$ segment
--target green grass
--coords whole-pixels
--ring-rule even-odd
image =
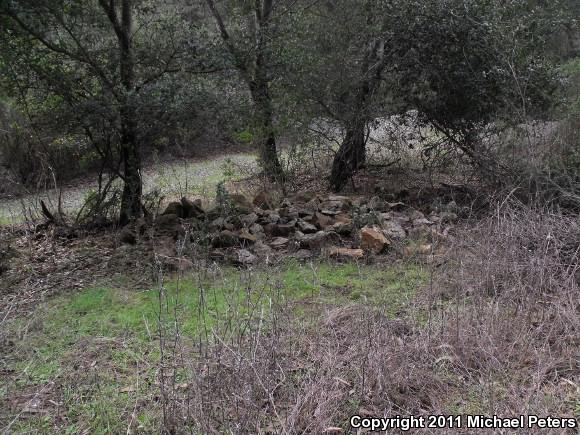
[[[0,226],[7,226],[12,225],[18,223],[18,219],[14,218],[16,217],[8,216],[9,215],[0,214]],[[0,212],[1,213],[1,209]]]
[[[137,399],[141,402],[133,424],[144,432],[154,432],[160,418],[158,406],[152,398],[158,393],[155,376],[160,353],[157,340],[158,320],[168,327],[176,315],[185,341],[201,336],[204,329],[229,322],[239,327],[258,310],[267,310],[271,302],[286,303],[300,315],[299,300],[313,300],[338,306],[355,302],[382,306],[390,317],[401,312],[418,287],[426,281],[426,273],[420,267],[412,264],[393,266],[342,264],[289,262],[280,268],[249,273],[230,268],[211,278],[170,279],[166,283],[161,305],[158,289],[138,292],[119,288],[92,287],[71,295],[64,295],[48,301],[30,317],[14,321],[7,327],[15,343],[6,359],[9,370],[14,372],[8,384],[3,382],[0,397],[8,398],[25,391],[38,391],[48,385],[52,402],[61,403],[61,413],[66,414],[66,421],[57,423],[41,415],[23,415],[12,428],[13,432],[71,433],[85,430],[91,433],[116,433],[125,431]]]

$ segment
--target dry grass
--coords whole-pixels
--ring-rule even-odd
[[[473,228],[467,228],[458,235],[447,270],[436,279],[437,299],[449,301],[434,316],[433,325],[434,339],[449,346],[452,371],[462,381],[460,385],[467,390],[478,385],[486,386],[481,400],[482,412],[508,415],[519,414],[566,415],[578,417],[579,407],[580,354],[578,348],[580,325],[579,315],[580,223],[578,216],[565,216],[545,210],[534,210],[519,204],[503,202],[492,215]]]
[[[431,282],[406,309],[393,318],[387,315],[386,306],[306,301],[290,304],[270,290],[266,309],[252,297],[253,308],[222,319],[204,330],[205,338],[192,346],[182,343],[178,348],[187,350],[171,361],[183,371],[168,395],[166,429],[178,432],[192,427],[205,433],[322,433],[336,427],[349,431],[348,418],[354,414],[377,416],[445,414],[482,414],[508,417],[524,414],[580,417],[580,375],[578,341],[580,324],[578,295],[580,219],[526,207],[506,201],[486,219],[458,231],[450,242],[448,261],[441,267],[433,266]],[[541,433],[563,433],[558,429]],[[248,292],[261,292],[250,286]]]

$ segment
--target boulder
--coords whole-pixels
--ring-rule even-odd
[[[413,222],[412,222],[415,227],[426,225],[431,225],[434,223],[428,219],[424,217],[422,218],[414,219]]]
[[[189,259],[182,257],[177,257],[161,256],[160,254],[160,258],[164,267],[168,270],[173,271],[178,271],[183,272],[194,268],[193,262]]]
[[[271,211],[267,213],[267,214],[264,218],[264,222],[269,223],[275,224],[279,222],[280,220],[280,215],[277,213],[273,211]]]
[[[389,239],[385,236],[380,228],[374,226],[372,227],[366,227],[362,228],[359,234],[361,241],[360,246],[363,250],[371,252],[375,254],[379,254],[385,250],[390,244]]]
[[[303,204],[299,209],[299,214],[312,214],[316,213],[319,209],[319,202],[317,198],[315,198],[310,201],[306,203]]]
[[[388,220],[383,222],[382,226],[383,232],[388,238],[395,239],[404,239],[407,235],[406,231],[399,222],[390,220]]]
[[[175,256],[176,252],[176,243],[173,238],[167,237],[157,237],[154,241],[156,255],[157,254],[162,257],[171,257]]]
[[[289,223],[287,224],[268,224],[267,229],[265,227],[265,231],[273,236],[278,237],[288,237],[295,232],[295,223]]]
[[[298,219],[300,216],[298,209],[297,209],[293,207],[284,207],[279,209],[278,210],[279,214],[281,218],[285,218],[291,220]]]
[[[296,239],[299,244],[301,248],[310,249],[320,249],[332,241],[336,242],[340,239],[338,235],[333,232],[319,231],[315,233],[311,234],[304,234],[297,230],[296,235]]]
[[[298,193],[291,197],[291,201],[294,203],[299,203],[304,204],[309,202],[316,198],[316,193],[311,191],[303,191]]]
[[[387,202],[388,208],[393,211],[403,211],[409,208],[405,203],[401,202],[396,202],[390,203],[392,202]]]
[[[272,248],[261,241],[258,240],[253,246],[253,250],[257,255],[261,257],[266,257],[272,254]]]
[[[249,227],[255,223],[256,223],[258,219],[258,215],[255,213],[249,213],[251,214],[242,215],[239,217],[241,222],[245,227]]]
[[[236,252],[236,263],[243,265],[247,265],[256,263],[258,259],[258,257],[246,249],[241,249]]]
[[[270,245],[272,248],[279,249],[287,247],[289,242],[289,239],[282,237],[277,237],[271,241]]]
[[[312,253],[310,250],[305,249],[301,249],[292,255],[292,257],[302,260],[305,260],[311,258],[313,254]]]
[[[165,214],[158,216],[155,220],[154,225],[155,235],[167,235],[175,237],[183,232],[183,228],[181,224],[180,219],[177,215],[173,214]]]
[[[377,212],[387,212],[390,208],[388,203],[384,200],[377,196],[375,196],[370,199],[368,203],[368,207]]]
[[[329,256],[333,258],[344,259],[359,259],[364,257],[364,251],[361,249],[355,249],[339,247],[332,246],[329,251]]]
[[[366,226],[371,226],[379,224],[383,221],[382,220],[381,214],[372,211],[367,213],[362,213],[357,216],[357,221],[359,225]]]
[[[211,242],[212,247],[217,248],[223,248],[235,246],[238,242],[238,236],[231,231],[227,230],[222,230],[221,232],[214,236]]]
[[[337,222],[330,226],[330,229],[338,234],[343,236],[347,236],[351,235],[353,230],[353,226],[352,221],[344,221],[342,220]]]
[[[169,203],[164,211],[161,215],[175,215],[178,217],[184,217],[184,213],[183,206],[180,202],[175,202],[175,201]]]
[[[254,243],[257,241],[257,237],[249,232],[248,230],[244,228],[240,232],[238,236],[238,237],[241,242],[250,243]]]
[[[210,231],[218,231],[222,229],[223,229],[226,224],[226,219],[223,217],[219,217],[210,222],[209,227]]]
[[[413,209],[408,212],[408,216],[411,221],[412,221],[425,218],[425,215],[421,212],[417,210]]]
[[[330,195],[327,199],[320,203],[319,208],[322,213],[329,215],[335,215],[347,211],[351,208],[351,202],[349,198],[345,196]]]
[[[302,233],[307,234],[314,233],[318,231],[316,227],[310,223],[303,221],[305,220],[299,219],[296,224],[298,228]]]
[[[256,236],[257,239],[262,239],[265,237],[264,228],[260,225],[256,223],[253,223],[249,228],[250,233],[255,236]]]
[[[319,212],[316,212],[313,218],[313,222],[312,223],[317,226],[320,230],[324,230],[329,227],[335,223],[335,221],[333,218]]]
[[[181,202],[182,213],[183,213],[182,217],[187,219],[188,218],[192,218],[201,219],[205,216],[205,212],[201,206],[201,200],[191,201],[185,197],[182,197]]]
[[[441,222],[444,223],[452,223],[458,220],[458,215],[452,212],[442,212],[439,216]]]

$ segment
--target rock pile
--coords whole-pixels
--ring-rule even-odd
[[[427,215],[401,202],[389,202],[377,196],[370,198],[333,195],[320,196],[313,192],[302,192],[281,201],[276,208],[274,201],[267,192],[261,192],[252,199],[242,194],[231,194],[229,198],[230,204],[226,209],[218,206],[204,211],[200,201],[190,201],[184,198],[179,202],[170,203],[165,210],[151,225],[155,235],[177,238],[186,234],[185,227],[192,239],[209,246],[211,256],[216,259],[230,261],[239,264],[252,264],[279,253],[304,258],[312,256],[314,252],[325,251],[330,257],[346,259],[358,259],[368,255],[378,255],[387,251],[390,246],[407,238],[432,233],[440,234],[436,229],[457,219],[457,215],[450,211],[434,211]],[[121,234],[121,241],[134,244],[139,235],[146,231],[143,224],[139,223]]]

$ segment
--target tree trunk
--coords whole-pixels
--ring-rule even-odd
[[[124,183],[121,201],[121,206],[119,223],[123,226],[142,215],[142,182],[140,170],[141,162],[137,144],[135,115],[134,109],[128,106],[123,108],[121,116],[122,120],[121,155],[123,166],[123,171]]]
[[[365,164],[366,156],[366,149],[365,132],[367,124],[370,119],[368,112],[369,101],[373,93],[379,84],[381,71],[384,67],[384,43],[379,39],[369,43],[362,67],[361,75],[363,78],[354,96],[352,113],[347,124],[347,129],[345,137],[334,159],[330,178],[331,188],[335,191],[339,191],[353,174]]]
[[[275,133],[274,129],[272,105],[267,84],[261,81],[251,83],[250,86],[251,93],[255,108],[255,112],[259,145],[260,163],[266,176],[272,181],[282,182],[284,177],[283,170],[278,158]]]
[[[142,182],[140,170],[141,162],[137,138],[137,122],[134,104],[132,100],[134,89],[134,61],[131,43],[132,31],[132,0],[122,0],[121,22],[118,34],[120,49],[120,67],[121,79],[124,89],[124,95],[121,105],[120,115],[121,119],[121,154],[123,169],[124,186],[121,201],[121,206],[119,222],[123,226],[142,215]]]
[[[344,139],[334,159],[330,179],[331,188],[335,191],[340,191],[355,172],[363,166],[365,162],[366,156],[365,129],[366,125],[365,121],[358,121],[349,126]]]
[[[269,93],[268,64],[265,54],[266,50],[266,41],[270,39],[268,31],[273,10],[273,0],[254,0],[254,15],[248,27],[253,29],[253,38],[257,41],[252,51],[244,47],[240,51],[233,42],[223,20],[213,0],[205,0],[218,26],[222,38],[235,61],[236,67],[241,73],[249,88],[255,111],[255,126],[257,131],[259,144],[260,162],[266,176],[272,181],[284,181],[284,173],[277,154],[276,141],[273,118],[273,113],[271,97]],[[253,53],[255,57],[247,58],[248,52]]]

